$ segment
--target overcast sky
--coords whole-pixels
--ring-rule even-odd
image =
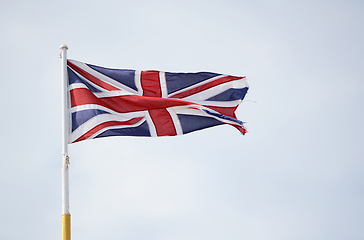
[[[0,0],[0,79],[2,84],[1,103],[2,116],[0,186],[0,240],[26,239],[47,240],[61,238],[61,75],[60,44],[68,44],[68,58],[105,67],[186,72],[208,71],[247,77],[250,87],[245,99],[236,112],[239,119],[246,122],[248,133],[244,136],[231,126],[220,126],[176,137],[149,138],[115,137],[85,141],[70,145],[70,210],[72,217],[72,239],[79,240],[146,240],[242,240],[308,240],[364,240],[364,156],[363,152],[364,88],[364,1],[283,1],[192,0],[182,1],[50,1]]]

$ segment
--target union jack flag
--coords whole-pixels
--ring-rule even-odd
[[[234,112],[247,93],[248,87],[245,77],[238,77],[208,72],[188,73],[174,73],[158,71],[141,71],[122,69],[111,69],[92,65],[72,60],[67,60],[70,127],[69,143],[90,139],[111,136],[169,136],[180,135],[222,124],[232,125],[242,133],[246,133],[243,122],[237,119]]]

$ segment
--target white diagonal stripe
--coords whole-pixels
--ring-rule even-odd
[[[84,63],[78,61],[72,60],[67,60],[69,61],[78,67],[89,73],[99,79],[113,86],[122,90],[128,91],[132,93],[136,93],[137,92],[133,89],[107,76],[106,76],[91,68]]]
[[[124,91],[120,90],[122,91],[117,91],[99,92],[92,92],[92,94],[96,96],[98,98],[114,97],[119,96],[132,95],[136,95],[133,93],[131,93],[127,91]],[[74,89],[78,89],[83,88],[88,89],[88,88],[85,84],[81,83],[76,83],[69,85],[69,86],[68,90],[70,91]]]
[[[84,134],[86,133],[95,127],[103,123],[113,121],[118,121],[123,122],[128,121],[134,118],[135,117],[130,117],[121,115],[109,114],[100,114],[90,119],[84,123],[71,133],[69,137],[69,142],[72,143]],[[130,125],[127,126],[130,127]]]
[[[240,79],[238,80],[237,80],[221,84],[218,85],[205,90],[192,95],[186,97],[181,99],[188,101],[201,100],[205,100],[215,96],[229,89],[234,88],[243,88],[248,87],[246,81],[241,81],[244,79]]]
[[[101,91],[109,91],[105,89],[90,81],[81,75],[77,72],[72,69],[71,69],[77,76],[92,86],[97,89]],[[82,84],[88,88],[85,84],[81,83],[75,83],[70,85],[78,84]]]
[[[193,100],[189,100],[189,102],[195,103],[201,105],[209,106],[224,107],[235,107],[239,105],[242,101],[243,100],[226,101],[205,101]],[[185,100],[187,99],[182,99]]]
[[[172,107],[172,108],[176,113],[177,114],[183,114],[192,115],[209,117],[217,119],[217,120],[222,122],[240,126],[240,124],[234,121],[229,120],[212,115],[204,111],[205,110],[215,113],[219,114],[221,114],[211,109],[198,105],[190,105],[188,106],[182,106]]]
[[[229,75],[219,75],[214,77],[213,77],[198,83],[191,86],[187,87],[168,95],[168,97],[174,98],[173,97],[173,95],[175,95],[189,90],[205,84],[216,80],[227,76]]]
[[[145,122],[145,119],[142,119],[142,120],[132,125],[116,126],[114,126],[106,127],[97,132],[88,138],[88,139],[92,139],[104,132],[111,129],[118,129],[127,128],[131,128],[139,126]]]

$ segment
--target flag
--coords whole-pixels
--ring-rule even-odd
[[[151,137],[180,135],[222,124],[227,124],[237,128],[242,134],[247,133],[242,122],[236,118],[235,111],[247,93],[248,87],[245,77],[239,77],[208,72],[188,73],[176,73],[157,71],[140,71],[124,69],[111,69],[92,65],[68,59],[67,63],[70,124],[69,144],[84,140],[112,136],[146,136]]]

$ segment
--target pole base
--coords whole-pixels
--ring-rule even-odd
[[[68,212],[68,214],[63,214],[62,217],[62,236],[61,240],[70,240],[71,238],[71,226],[70,222],[71,218],[71,216]]]

